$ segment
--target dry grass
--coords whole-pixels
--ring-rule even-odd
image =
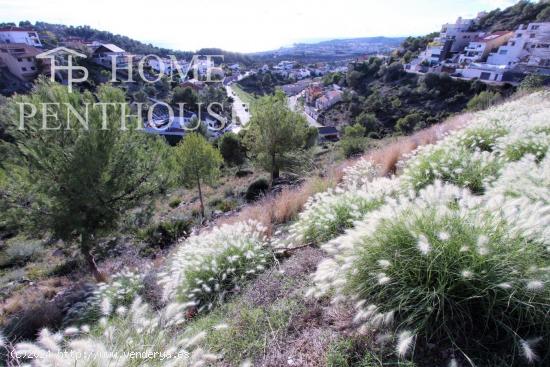
[[[452,131],[460,129],[467,125],[473,116],[470,112],[454,116],[439,124],[434,125],[428,128],[421,130],[410,136],[401,137],[394,142],[380,148],[370,151],[362,157],[368,159],[380,166],[380,175],[390,175],[395,173],[397,163],[406,155],[410,153],[420,146],[424,145],[433,144],[440,140]]]
[[[318,192],[324,191],[330,187],[336,186],[343,178],[345,168],[352,165],[360,158],[356,158],[328,167],[324,176],[309,178],[304,184],[298,187],[283,189],[280,193],[269,195],[253,205],[248,206],[234,216],[221,218],[214,224],[233,223],[252,219],[260,222],[266,226],[271,233],[273,225],[282,224],[294,219],[302,209],[308,198]],[[397,163],[405,156],[421,145],[432,144],[443,138],[450,132],[466,126],[471,119],[472,114],[465,113],[451,117],[441,123],[420,131],[410,136],[402,137],[380,148],[374,149],[367,153],[362,158],[369,159],[381,167],[379,175],[390,175],[395,173]]]
[[[308,178],[304,183],[296,187],[286,187],[277,193],[269,194],[254,204],[246,206],[244,209],[232,216],[219,218],[213,225],[230,224],[242,221],[253,220],[258,221],[268,228],[268,233],[271,234],[274,225],[283,224],[296,218],[303,208],[309,197],[319,192],[326,191],[328,188],[336,186],[342,179],[344,165],[340,164],[329,167],[321,177],[317,176]]]

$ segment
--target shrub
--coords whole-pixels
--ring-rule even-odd
[[[354,125],[345,127],[343,136],[340,142],[340,146],[346,158],[362,153],[365,149],[366,143],[365,136],[366,132],[366,128],[358,123]]]
[[[230,165],[237,166],[241,166],[244,162],[246,158],[245,150],[239,138],[239,136],[233,133],[227,133],[222,136],[219,142],[219,149],[224,161]]]
[[[181,199],[175,198],[176,199],[172,199],[169,203],[169,207],[173,209],[177,208],[181,203]]]
[[[38,241],[21,241],[17,239],[11,239],[9,242],[5,250],[0,255],[0,268],[4,268],[16,266],[22,267],[31,260],[35,259],[43,253],[43,245]]]
[[[251,202],[257,200],[260,196],[265,195],[265,194],[269,189],[269,182],[265,178],[261,178],[251,183],[248,188],[245,195],[245,198],[247,202]]]
[[[192,220],[186,218],[184,219],[174,219],[156,224],[151,225],[138,233],[138,238],[150,245],[154,247],[163,248],[168,247],[180,238],[187,235],[189,233],[192,226]]]
[[[231,225],[225,225],[215,228],[209,233],[190,237],[179,247],[165,273],[161,274],[159,282],[164,286],[164,298],[185,302],[192,308],[196,308],[200,311],[211,308],[217,303],[222,303],[228,294],[234,291],[244,281],[266,268],[271,259],[271,250],[265,238],[265,228],[258,223],[253,221]]]
[[[544,86],[546,78],[544,76],[540,75],[532,74],[530,74],[524,78],[520,84],[519,87],[520,90],[528,92],[532,92],[540,89]]]
[[[218,210],[225,213],[235,209],[238,205],[237,201],[233,199],[226,199],[216,198],[209,202],[209,206],[215,210]]]
[[[425,127],[424,116],[420,113],[415,113],[408,114],[408,115],[402,118],[398,119],[395,128],[398,131],[404,134],[412,132],[420,129]]]
[[[244,366],[240,363],[245,359],[252,359],[260,357],[270,350],[265,340],[284,336],[294,316],[303,311],[304,306],[294,300],[282,299],[261,307],[255,306],[241,301],[233,302],[216,311],[209,314],[204,317],[193,320],[189,327],[191,331],[198,330],[215,330],[217,331],[206,336],[204,345],[210,350],[224,355],[224,362],[228,363],[233,366]]]
[[[356,124],[359,124],[365,128],[367,136],[378,137],[378,135],[383,126],[381,122],[377,118],[375,114],[371,113],[362,112],[362,113],[358,115],[355,119]]]
[[[486,109],[500,102],[502,98],[501,94],[497,92],[483,91],[468,101],[467,106],[468,111],[477,111]]]

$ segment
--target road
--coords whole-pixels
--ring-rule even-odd
[[[250,118],[250,113],[247,109],[249,110],[250,106],[246,105],[239,97],[234,91],[231,86],[232,85],[227,85],[226,88],[227,95],[233,98],[234,102],[233,103],[233,116],[237,116],[242,124],[240,126],[237,124],[233,130],[236,134],[240,131],[241,127],[245,125],[249,122]]]
[[[293,111],[301,112],[306,118],[307,121],[310,126],[318,128],[324,126],[318,122],[311,116],[301,107],[298,106],[298,99],[302,96],[304,92],[302,92],[296,95],[295,95],[288,98],[288,104],[289,108]]]

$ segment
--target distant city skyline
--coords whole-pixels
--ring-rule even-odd
[[[127,36],[143,42],[177,50],[192,51],[202,48],[215,47],[230,51],[243,52],[265,51],[291,45],[298,42],[308,43],[334,39],[383,36],[396,37],[423,35],[440,29],[441,24],[455,21],[457,17],[474,17],[478,12],[507,7],[518,1],[507,0],[441,0],[437,2],[426,0],[409,1],[395,0],[378,1],[352,0],[342,0],[332,3],[309,0],[296,1],[284,0],[269,4],[246,0],[194,2],[165,0],[156,8],[154,2],[122,0],[118,1],[96,0],[75,0],[71,1],[53,0],[0,0],[0,22],[39,21],[77,26],[88,25],[97,29]]]

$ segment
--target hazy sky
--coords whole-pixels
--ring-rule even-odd
[[[192,51],[202,47],[219,47],[227,50],[247,52],[273,49],[296,42],[349,37],[421,35],[439,29],[441,24],[454,20],[459,16],[474,16],[479,11],[505,7],[516,2],[512,0],[332,0],[277,0],[268,2],[248,0],[169,0],[153,1],[125,0],[0,0],[0,22],[27,20],[34,22],[38,20],[69,25],[89,25],[95,28],[121,34],[159,46]]]

